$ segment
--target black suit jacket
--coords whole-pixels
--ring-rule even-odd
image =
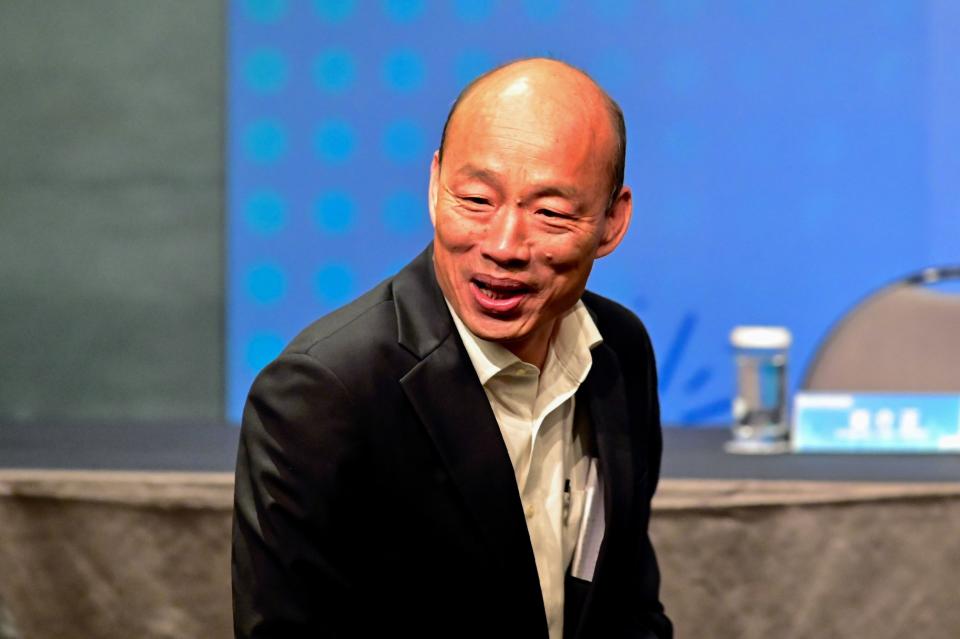
[[[309,326],[255,379],[244,412],[236,474],[232,569],[236,637],[413,637],[547,639],[547,629],[538,576],[513,469],[494,416],[437,285],[430,247],[406,268],[354,302]],[[673,632],[658,600],[659,573],[647,533],[651,501],[659,474],[661,440],[653,354],[646,331],[632,312],[589,292],[583,298],[605,341],[593,351],[593,367],[577,394],[577,404],[588,411],[605,488],[605,533],[592,583],[567,577],[564,636],[581,638],[670,637]]]

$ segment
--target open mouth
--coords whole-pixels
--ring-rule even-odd
[[[499,314],[510,312],[517,308],[532,290],[528,285],[512,280],[498,280],[476,277],[470,280],[470,286],[476,300],[482,309]]]
[[[479,281],[475,281],[476,286],[478,287],[483,294],[493,299],[506,299],[522,292],[521,288],[512,288],[494,287]]]

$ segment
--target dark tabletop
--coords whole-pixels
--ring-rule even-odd
[[[727,428],[697,428],[669,427],[664,430],[664,443],[663,476],[677,478],[820,480],[827,481],[951,482],[960,482],[960,454],[794,454],[770,455],[735,455],[724,452],[723,445],[731,436]]]
[[[233,471],[239,430],[234,424],[179,421],[175,422],[126,422],[110,423],[56,422],[0,424],[0,468],[36,468],[114,470],[211,471]],[[732,455],[723,451],[723,444],[729,437],[728,429],[666,427],[662,476],[672,478],[761,479],[872,481],[960,482],[960,455],[831,455],[791,454],[766,456]]]

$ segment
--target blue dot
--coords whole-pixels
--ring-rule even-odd
[[[277,193],[270,191],[261,191],[250,196],[245,205],[245,213],[247,224],[254,232],[265,235],[275,233],[284,227],[286,216],[286,203]]]
[[[324,301],[333,304],[340,304],[348,301],[353,292],[354,286],[354,275],[352,269],[343,264],[332,263],[320,268],[317,272],[315,279],[316,294]]]
[[[531,19],[539,21],[549,20],[557,16],[560,12],[563,4],[562,0],[523,0],[523,7],[525,12]]]
[[[415,19],[421,15],[424,9],[424,4],[423,0],[384,0],[384,8],[388,16],[395,22],[409,22]]]
[[[259,371],[277,357],[282,351],[284,347],[284,342],[280,336],[272,332],[261,332],[252,336],[248,342],[246,348],[246,354],[247,362],[250,368],[255,371]]]
[[[424,135],[422,130],[415,122],[407,120],[400,120],[393,123],[387,128],[384,138],[384,149],[386,154],[391,160],[401,163],[410,162],[422,156],[424,145]]]
[[[332,93],[342,93],[353,85],[356,74],[355,64],[351,55],[347,51],[340,49],[329,49],[316,57],[313,67],[313,77],[319,89]]]
[[[337,164],[345,162],[352,154],[355,146],[354,134],[349,125],[342,121],[330,120],[320,125],[315,136],[315,148],[321,159],[330,164]]]
[[[322,231],[335,234],[344,233],[352,227],[354,221],[355,209],[353,201],[345,192],[329,192],[319,197],[315,206],[315,222]]]
[[[243,8],[247,16],[254,21],[264,23],[270,23],[275,22],[281,18],[286,11],[286,0],[245,0],[243,3]]]
[[[493,7],[493,0],[456,0],[455,7],[455,11],[458,17],[465,22],[480,22],[486,19],[491,15]]]
[[[493,57],[486,51],[480,50],[468,50],[458,55],[454,64],[454,72],[456,81],[459,87],[463,87],[483,73],[491,69],[494,65]]]
[[[383,211],[383,223],[390,232],[400,234],[408,234],[419,230],[425,227],[425,220],[429,218],[425,198],[405,191],[392,194],[385,201]]]
[[[282,298],[286,290],[286,276],[281,268],[272,264],[262,264],[249,269],[247,276],[247,288],[250,295],[257,303],[267,304],[275,302]]]
[[[341,22],[350,17],[354,10],[354,0],[314,0],[314,6],[317,13],[322,19],[328,22],[335,23]]]
[[[400,91],[414,91],[422,85],[424,78],[424,64],[421,58],[417,53],[407,50],[399,50],[390,54],[385,61],[384,74],[387,84],[394,89]]]
[[[260,120],[250,124],[246,129],[243,135],[243,147],[248,158],[254,162],[264,164],[272,163],[280,159],[286,151],[287,144],[285,131],[279,123],[273,120]]]
[[[286,83],[288,75],[287,61],[281,53],[274,49],[263,48],[252,52],[245,61],[243,71],[244,78],[248,86],[255,91],[266,93],[271,93],[280,90]]]

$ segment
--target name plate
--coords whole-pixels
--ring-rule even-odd
[[[791,439],[794,452],[855,453],[960,453],[960,395],[928,394],[870,393],[864,392],[844,393],[801,392],[795,395]]]

